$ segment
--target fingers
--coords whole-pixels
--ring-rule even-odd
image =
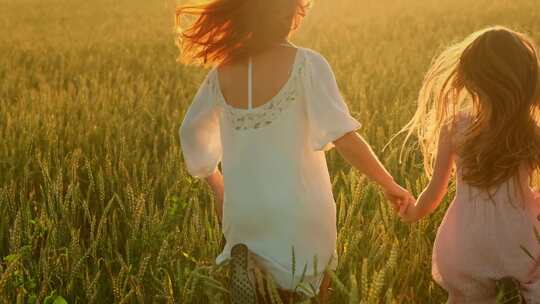
[[[388,198],[391,204],[393,211],[401,218],[403,222],[410,222],[409,215],[408,210],[409,212],[410,207],[415,205],[416,201],[415,197],[408,192],[399,196],[391,196]]]
[[[394,212],[398,213],[401,208],[402,208],[403,202],[401,199],[397,199],[399,200],[392,201],[391,204],[394,211]]]
[[[415,197],[411,193],[405,189],[400,187],[400,189],[393,191],[385,191],[384,193],[386,197],[390,203],[393,210],[397,215],[401,217],[404,222],[408,222],[408,212],[411,205],[415,205],[416,201]]]
[[[392,207],[395,213],[401,216],[402,213],[403,215],[404,210],[407,210],[410,204],[410,199],[408,198],[399,198],[401,199],[396,199],[391,202]]]
[[[416,203],[416,198],[412,195],[410,193],[407,199],[409,205],[412,205],[410,204],[415,205]]]
[[[402,205],[400,209],[398,211],[398,215],[403,218],[406,217],[408,209],[409,209],[410,205],[411,204],[405,204],[403,205]]]

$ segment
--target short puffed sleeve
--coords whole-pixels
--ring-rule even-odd
[[[197,92],[191,105],[187,111],[179,131],[181,146],[188,172],[195,177],[204,178],[214,173],[221,161],[222,155],[222,149],[220,129],[220,117],[219,108],[216,103],[216,98],[212,83],[215,79],[215,70],[212,70],[207,76]]]
[[[361,125],[350,113],[348,107],[343,98],[338,87],[335,76],[327,60],[321,55],[311,50],[307,50],[306,55],[305,68],[303,77],[305,93],[310,145],[315,151],[327,151],[334,147],[333,142],[347,133],[357,130]]]

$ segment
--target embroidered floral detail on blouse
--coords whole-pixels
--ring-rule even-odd
[[[235,130],[239,130],[258,129],[269,125],[276,120],[279,116],[287,107],[290,104],[296,99],[296,91],[294,86],[289,86],[287,94],[279,94],[285,96],[277,96],[267,103],[262,106],[250,111],[236,109],[230,106],[225,106],[225,112],[232,123]]]
[[[290,77],[280,91],[269,101],[263,105],[250,110],[236,108],[229,105],[225,100],[220,90],[218,81],[216,76],[212,86],[216,91],[218,98],[223,105],[225,115],[229,119],[232,124],[234,129],[238,131],[259,129],[271,125],[288,107],[293,102],[297,99],[298,91],[297,78],[301,76],[304,66],[303,62],[299,62],[293,69]]]

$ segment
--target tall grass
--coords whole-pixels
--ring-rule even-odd
[[[0,66],[0,303],[41,303],[62,297],[70,303],[227,303],[227,269],[214,266],[212,262],[222,247],[222,236],[212,208],[212,197],[203,183],[188,176],[185,171],[177,135],[179,124],[204,73],[200,69],[176,65],[172,26],[174,2],[164,1],[0,0],[0,23],[3,29],[0,39]],[[417,193],[425,184],[419,155],[415,152],[400,165],[397,146],[382,153],[381,148],[412,114],[418,87],[431,59],[442,47],[485,25],[504,24],[529,32],[540,40],[539,5],[536,0],[478,1],[333,0],[317,2],[295,40],[298,44],[319,50],[332,63],[343,92],[356,116],[365,125],[361,132],[373,145],[398,180]],[[343,163],[334,151],[328,154],[338,211],[340,265],[334,275],[333,303],[441,303],[447,296],[430,278],[430,259],[433,240],[447,203],[428,219],[412,226],[402,225],[393,214],[377,189]]]

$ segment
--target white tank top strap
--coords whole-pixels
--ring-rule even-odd
[[[252,57],[249,57],[248,62],[248,110],[252,110],[253,108],[253,62]],[[280,45],[288,47],[292,47],[295,48],[297,47],[293,44],[289,42],[285,43],[281,43]]]
[[[248,109],[251,110],[252,110],[253,106],[253,64],[252,59],[253,58],[249,57],[248,70]]]

